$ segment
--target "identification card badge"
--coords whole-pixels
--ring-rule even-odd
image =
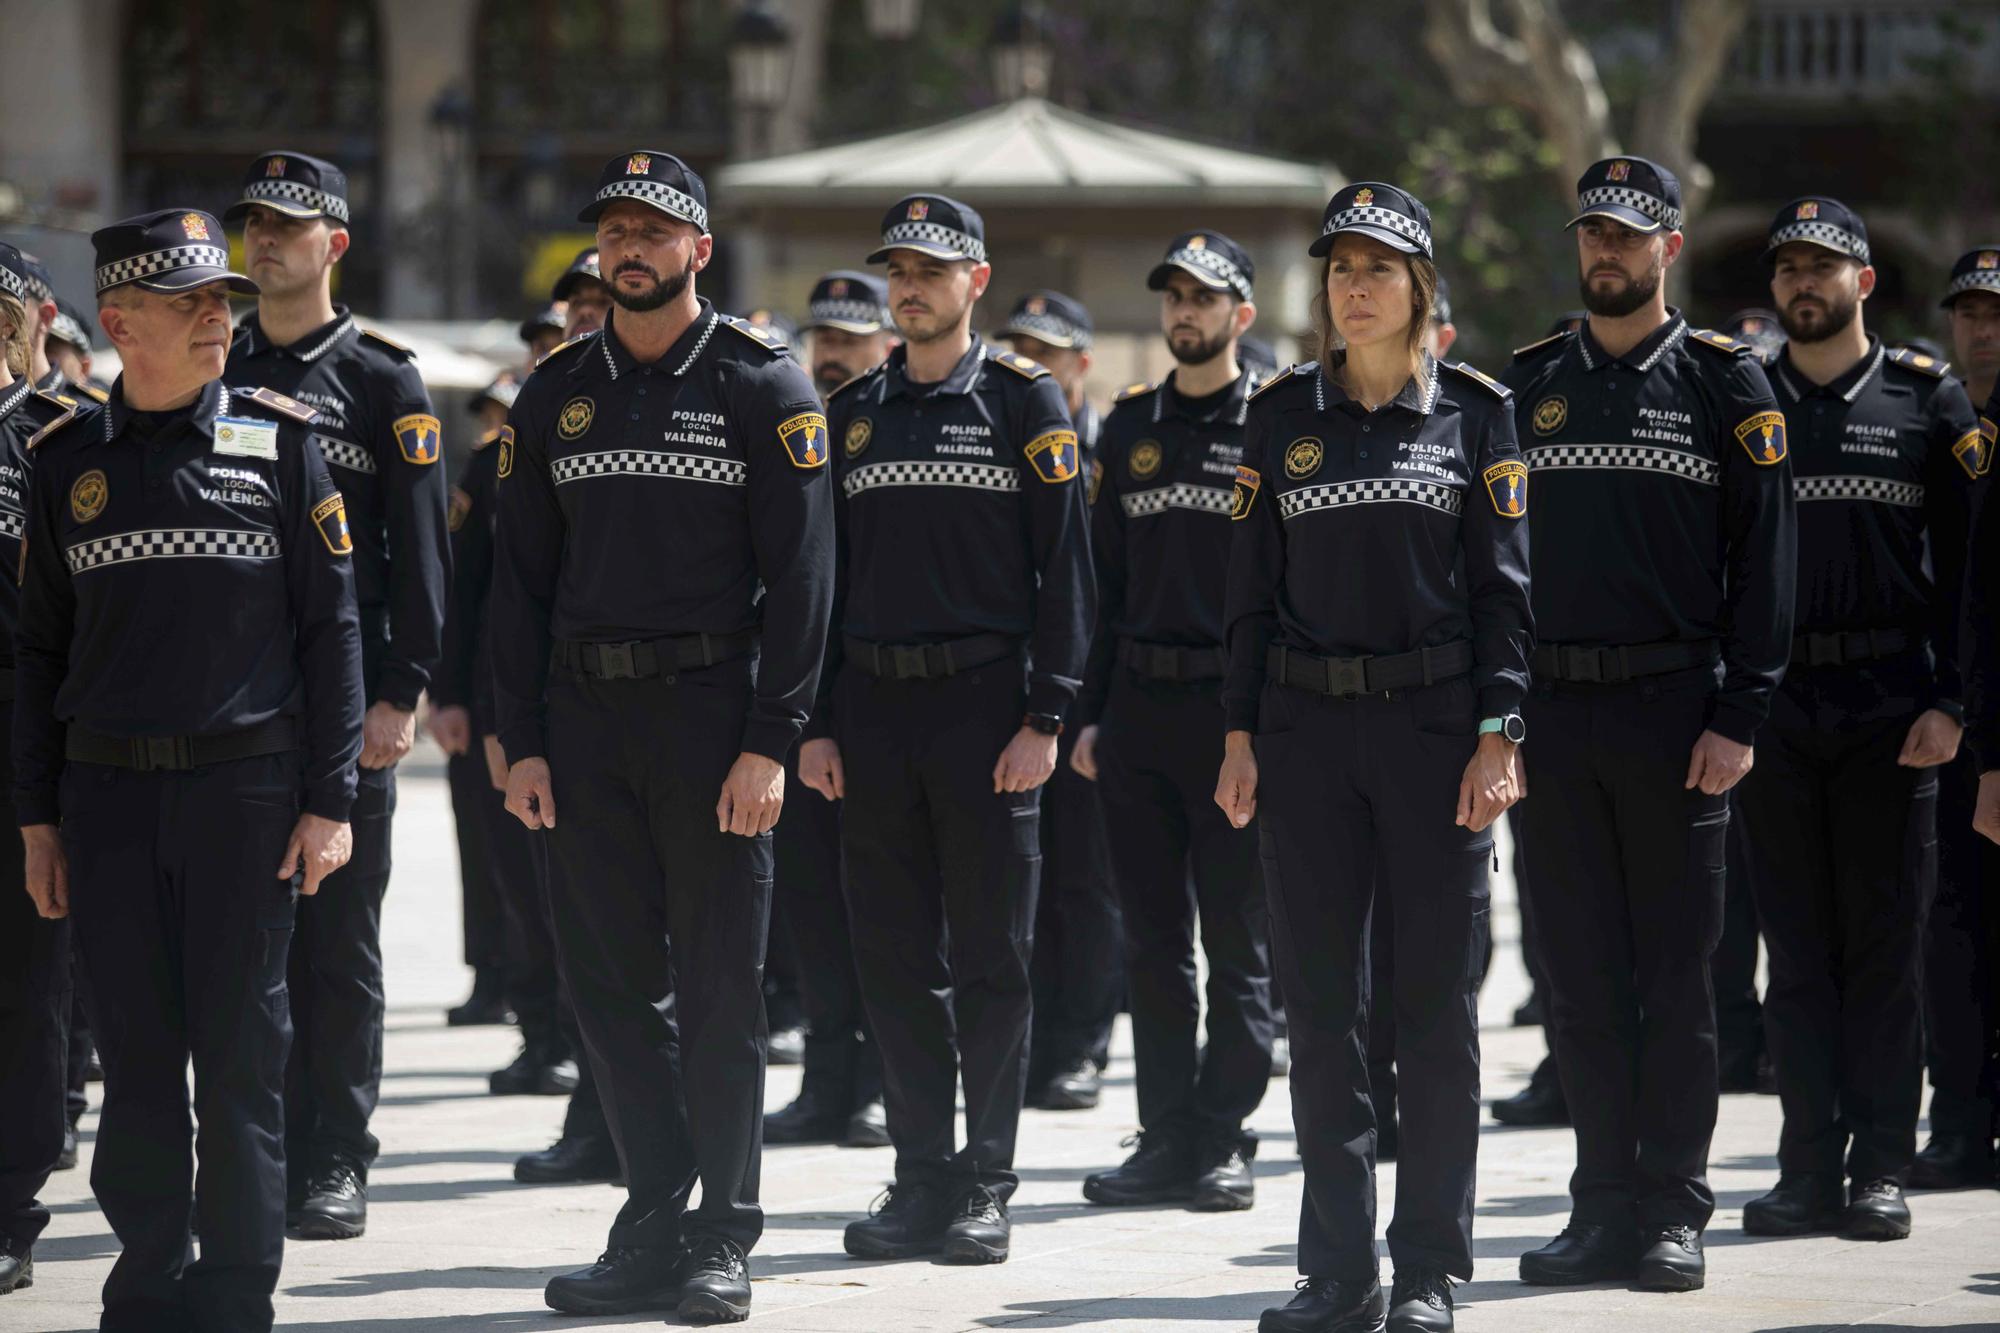
[[[275,423],[241,418],[217,417],[213,438],[214,453],[273,460],[277,458],[277,427]]]

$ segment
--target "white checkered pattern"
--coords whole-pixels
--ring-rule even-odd
[[[882,236],[882,248],[889,248],[914,244],[926,244],[941,247],[960,254],[975,262],[984,262],[987,257],[985,244],[962,230],[927,221],[902,221],[886,229]]]
[[[1953,279],[1947,288],[1946,299],[1972,290],[1985,290],[2000,291],[2000,269],[1974,269]]]
[[[1233,494],[1231,490],[1199,486],[1188,483],[1177,483],[1167,487],[1130,493],[1121,496],[1121,504],[1127,516],[1133,518],[1160,514],[1170,509],[1183,509],[1216,514],[1229,514],[1232,510]]]
[[[617,475],[668,477],[735,486],[746,485],[747,471],[744,463],[723,458],[641,450],[616,450],[573,455],[555,460],[550,467],[553,479],[558,484],[598,477]]]
[[[1316,511],[1369,503],[1398,502],[1419,504],[1456,516],[1463,512],[1465,500],[1462,492],[1439,483],[1399,478],[1325,484],[1304,488],[1279,495],[1281,517],[1288,519]]]
[[[1227,284],[1242,300],[1252,300],[1252,285],[1239,266],[1217,251],[1209,249],[1182,248],[1170,253],[1164,262],[1202,270]]]
[[[705,234],[709,229],[708,210],[688,194],[660,182],[647,180],[621,180],[601,188],[594,197],[599,204],[618,198],[634,199],[695,225]]]
[[[1636,211],[1669,230],[1679,230],[1682,222],[1681,211],[1668,205],[1661,199],[1647,192],[1627,186],[1603,186],[1583,191],[1579,197],[1580,211],[1586,213],[1607,205],[1622,206]]]
[[[1432,253],[1431,236],[1427,229],[1415,219],[1396,211],[1375,205],[1340,210],[1323,227],[1322,235],[1329,235],[1342,230],[1360,226],[1370,226],[1390,231],[1418,245],[1426,256]]]
[[[1792,222],[1771,232],[1767,248],[1773,249],[1790,242],[1808,242],[1855,258],[1865,265],[1871,263],[1868,243],[1865,239],[1833,223],[1814,220]]]
[[[119,285],[193,268],[204,267],[228,271],[228,254],[225,248],[209,245],[187,245],[155,251],[115,261],[95,269],[96,290],[100,293]]]
[[[12,296],[25,304],[28,299],[25,279],[8,268],[0,267],[0,291]]]
[[[1857,475],[1795,477],[1795,494],[1798,501],[1839,500],[1867,501],[1905,507],[1922,507],[1925,494],[1925,486]]]
[[[4,421],[25,399],[33,388],[33,383],[24,376],[15,380],[14,385],[0,396],[0,421]]]
[[[22,515],[10,511],[0,510],[0,536],[20,540],[25,537],[25,520]]]
[[[1704,485],[1720,486],[1720,467],[1716,462],[1681,451],[1651,446],[1563,444],[1535,446],[1525,450],[1523,456],[1531,471],[1588,469],[1595,470],[1622,470],[1655,472]]]
[[[843,479],[843,490],[851,498],[869,490],[892,486],[949,486],[1001,492],[1018,492],[1022,486],[1018,469],[1000,465],[959,462],[882,462],[855,467]]]
[[[889,321],[883,308],[869,301],[840,299],[827,299],[809,303],[809,321],[813,323],[845,323],[883,326]]]
[[[1024,312],[1013,315],[1007,322],[1006,333],[1020,332],[1041,338],[1052,346],[1086,349],[1091,345],[1091,335],[1070,321],[1049,313],[1038,315]]]
[[[167,529],[136,531],[111,535],[71,545],[63,553],[73,576],[106,566],[140,560],[160,558],[208,557],[261,560],[278,559],[282,552],[275,534],[251,531],[208,529]]]
[[[317,360],[341,340],[353,327],[352,317],[341,319],[326,339],[316,346],[298,355],[300,360],[310,362]]]
[[[315,440],[325,461],[331,466],[338,466],[357,473],[376,474],[379,469],[375,458],[364,448],[355,444],[321,435],[315,435]]]
[[[263,203],[286,204],[318,212],[344,223],[350,220],[347,201],[297,182],[276,178],[262,178],[245,186],[239,204]]]

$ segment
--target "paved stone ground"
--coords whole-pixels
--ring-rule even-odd
[[[555,1137],[562,1101],[489,1097],[484,1075],[513,1056],[513,1034],[499,1029],[447,1030],[441,1010],[463,996],[469,975],[459,963],[458,893],[445,786],[433,755],[406,766],[397,831],[397,875],[386,916],[390,1022],[369,1233],[354,1242],[289,1243],[280,1287],[279,1324],[288,1328],[407,1333],[533,1328],[577,1330],[657,1323],[650,1315],[607,1321],[557,1319],[542,1304],[544,1280],[594,1258],[622,1196],[609,1186],[521,1187],[511,1180],[510,1161]],[[888,1150],[775,1147],[764,1158],[765,1237],[753,1257],[756,1324],[773,1330],[941,1333],[980,1329],[1243,1330],[1291,1289],[1300,1180],[1285,1084],[1275,1081],[1254,1124],[1264,1137],[1256,1209],[1218,1218],[1171,1210],[1104,1210],[1081,1201],[1080,1179],[1121,1159],[1120,1138],[1136,1127],[1129,1040],[1122,1028],[1103,1106],[1090,1113],[1026,1113],[1012,1262],[988,1269],[853,1262],[840,1251],[840,1229],[872,1200],[891,1170]],[[1586,1329],[1793,1333],[1858,1325],[1879,1329],[2000,1329],[2000,1191],[1918,1196],[1912,1240],[1872,1247],[1828,1237],[1752,1242],[1740,1233],[1740,1208],[1775,1179],[1776,1099],[1726,1097],[1710,1173],[1721,1205],[1709,1234],[1709,1286],[1701,1293],[1663,1297],[1607,1285],[1552,1293],[1515,1282],[1515,1258],[1562,1227],[1572,1150],[1567,1130],[1513,1131],[1488,1123],[1482,1140],[1476,1229],[1477,1279],[1460,1290],[1460,1328],[1476,1331]],[[87,1188],[95,1111],[85,1121],[84,1169],[56,1175],[47,1193],[56,1217],[37,1250],[37,1285],[0,1300],[0,1330],[42,1333],[95,1328],[98,1292],[117,1247]],[[1540,1054],[1540,1034],[1503,1026],[1524,990],[1510,886],[1496,889],[1500,954],[1483,999],[1487,1096],[1514,1091]],[[781,1106],[797,1089],[797,1070],[772,1070],[768,1105]],[[1382,1221],[1392,1213],[1394,1166],[1382,1172]]]

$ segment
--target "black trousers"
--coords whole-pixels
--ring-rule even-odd
[[[88,1067],[93,1051],[81,965],[72,941],[70,966],[73,996],[68,1013],[65,1062],[65,1110],[70,1124],[74,1125],[87,1110]]]
[[[300,808],[302,787],[297,753],[240,760],[185,772],[144,773],[70,762],[61,782],[62,837],[70,868],[71,913],[87,971],[105,1091],[91,1180],[100,1207],[123,1248],[104,1287],[102,1330],[143,1333],[215,1333],[270,1329],[284,1240],[285,1174],[283,1080],[291,1027],[286,980],[296,881],[275,876]],[[193,1061],[195,1122],[190,1123],[186,1074]],[[199,1220],[200,1258],[190,1239],[190,1213]]]
[[[724,781],[738,754],[752,693],[753,662],[742,659],[669,677],[602,682],[557,669],[548,686],[548,735],[557,820],[549,838],[554,936],[583,1042],[629,1184],[628,1198],[611,1229],[609,1245],[672,1249],[691,1233],[721,1236],[749,1251],[761,1234],[760,1167],[767,1031],[762,986],[773,873],[771,834],[747,838],[718,830],[715,809]],[[659,1001],[673,993],[679,1040]],[[702,1203],[690,1213],[687,1200],[699,1179]]]
[[[477,819],[476,830],[485,848],[484,860],[503,931],[500,971],[527,1047],[553,1060],[572,1054],[558,1022],[558,976],[549,904],[546,834],[529,829],[504,808],[504,793],[491,788],[482,753],[478,761],[479,792],[466,792]]]
[[[294,1036],[285,1082],[287,1156],[295,1195],[312,1172],[336,1157],[352,1162],[365,1174],[380,1146],[368,1128],[380,1091],[385,1009],[380,933],[381,908],[391,872],[391,822],[396,800],[394,770],[363,770],[352,814],[353,854],[348,863],[327,878],[318,894],[300,901],[288,968]]]
[[[1305,1175],[1298,1258],[1302,1274],[1362,1282],[1376,1274],[1376,1126],[1369,1085],[1367,1029],[1371,1002],[1394,1004],[1400,1068],[1401,1152],[1388,1245],[1398,1270],[1427,1264],[1465,1281],[1472,1276],[1471,1230],[1480,1109],[1476,986],[1489,903],[1490,832],[1474,833],[1453,823],[1459,784],[1475,749],[1476,710],[1470,683],[1461,679],[1420,689],[1341,700],[1267,684],[1255,743],[1260,846],[1270,906],[1275,968],[1285,992],[1293,1058],[1291,1081],[1295,1130]],[[1373,997],[1369,961],[1371,913],[1393,913],[1398,954],[1393,996]]]
[[[1760,891],[1755,886],[1760,858],[1751,844],[1753,837],[1747,820],[1733,818],[1726,845],[1727,866],[1722,930],[1710,965],[1717,1012],[1719,1067],[1741,1077],[1754,1077],[1758,1061],[1766,1049],[1764,1009],[1755,988],[1755,974],[1761,929],[1757,907]],[[1733,803],[1740,816],[1744,804],[1740,798]]]
[[[1029,961],[1040,866],[1040,792],[996,794],[992,775],[999,756],[1022,724],[1026,684],[1020,661],[1010,659],[942,680],[893,681],[871,677],[849,666],[837,682],[836,717],[847,782],[842,831],[849,915],[864,1000],[881,1052],[888,1129],[896,1150],[896,1180],[907,1185],[923,1179],[949,1189],[984,1184],[1006,1198],[1018,1182],[1012,1166],[1026,1080],[1031,1011]],[[955,1151],[955,1091],[963,1076],[968,1141]]]
[[[1043,874],[1038,899],[1030,968],[1033,1003],[1029,1083],[1034,1086],[1088,1059],[1101,1070],[1108,1061],[1111,1030],[1125,995],[1119,897],[1107,844],[1105,818],[1097,786],[1069,767],[1075,733],[1067,731],[1060,740],[1057,766],[1046,786],[1042,807]]]
[[[1708,962],[1721,926],[1729,798],[1684,788],[1692,748],[1704,728],[1715,683],[1711,672],[1692,670],[1621,685],[1538,684],[1527,703],[1529,798],[1524,802],[1536,927],[1554,1001],[1552,1043],[1576,1137],[1577,1164],[1570,1183],[1574,1221],[1617,1227],[1705,1226],[1714,1208],[1705,1168],[1718,1107],[1717,1042]]]
[[[1162,683],[1121,671],[1112,684],[1097,742],[1098,780],[1121,907],[1125,964],[1135,1051],[1139,1119],[1145,1132],[1233,1139],[1260,1103],[1271,1072],[1273,1030],[1270,999],[1267,907],[1254,827],[1234,830],[1212,798],[1223,752],[1219,682]],[[1199,1056],[1200,1010],[1195,949],[1196,922],[1209,970],[1206,1056]]]
[[[1902,1174],[1913,1160],[1922,1081],[1921,980],[1922,924],[1936,878],[1938,770],[1901,767],[1895,761],[1920,710],[1916,700],[1927,665],[1917,658],[1901,658],[1834,668],[1793,666],[1773,700],[1771,719],[1760,732],[1756,764],[1737,793],[1771,962],[1765,1012],[1784,1115],[1778,1155],[1782,1173],[1840,1178],[1844,1167],[1857,1184]]]
[[[868,1029],[854,957],[841,866],[841,803],[828,801],[799,781],[796,746],[786,760],[787,805],[775,834],[776,896],[783,909],[774,928],[787,934],[807,1027],[802,1089],[828,1105],[853,1110],[882,1096],[880,1056]]]
[[[1977,761],[1964,751],[1954,764],[1939,770],[1939,884],[1925,934],[1925,1004],[1926,1056],[1933,1093],[1929,1122],[1933,1134],[1960,1135],[1991,1141],[2000,1131],[1995,1105],[2000,1105],[2000,905],[1992,898],[2000,879],[2000,849],[1970,828],[1978,784]]]
[[[511,963],[504,892],[495,868],[488,807],[502,795],[492,789],[483,751],[476,740],[467,753],[447,758],[447,771],[461,871],[463,954],[466,964],[479,972],[499,973]]]
[[[1393,1003],[1370,1004],[1367,1036],[1370,1091],[1379,1138],[1385,1131],[1393,1131],[1398,1124],[1396,1020]],[[1381,912],[1373,914],[1370,936],[1371,995],[1393,996],[1396,955],[1394,913]],[[1491,964],[1493,950],[1490,914],[1480,922],[1482,936],[1478,943],[1479,963],[1474,985],[1475,995],[1482,989]],[[1514,864],[1519,865],[1518,848]]]

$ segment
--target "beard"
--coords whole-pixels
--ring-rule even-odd
[[[638,261],[628,261],[619,266],[612,276],[610,287],[612,298],[619,307],[635,313],[642,313],[659,309],[681,297],[689,287],[692,276],[691,266],[668,278],[662,279],[656,270]],[[650,291],[635,294],[626,291],[616,280],[627,272],[642,273],[654,279],[654,285]]]
[[[1843,332],[1852,324],[1858,313],[1859,296],[1834,295],[1809,303],[1802,298],[1797,298],[1778,313],[1780,323],[1789,340],[1807,344],[1825,341]]]
[[[855,376],[849,368],[837,361],[825,361],[816,366],[813,371],[815,384],[823,398]]]
[[[1227,348],[1231,336],[1227,331],[1212,338],[1204,338],[1198,329],[1175,330],[1175,333],[1192,333],[1195,339],[1191,342],[1184,339],[1177,340],[1175,334],[1169,334],[1166,340],[1169,351],[1178,363],[1184,365],[1199,365],[1211,362]]]
[[[1664,274],[1664,261],[1654,260],[1643,274],[1628,280],[1624,287],[1609,291],[1594,288],[1590,276],[1586,275],[1580,282],[1580,295],[1583,306],[1592,314],[1608,318],[1619,318],[1633,314],[1647,305],[1658,291]]]

